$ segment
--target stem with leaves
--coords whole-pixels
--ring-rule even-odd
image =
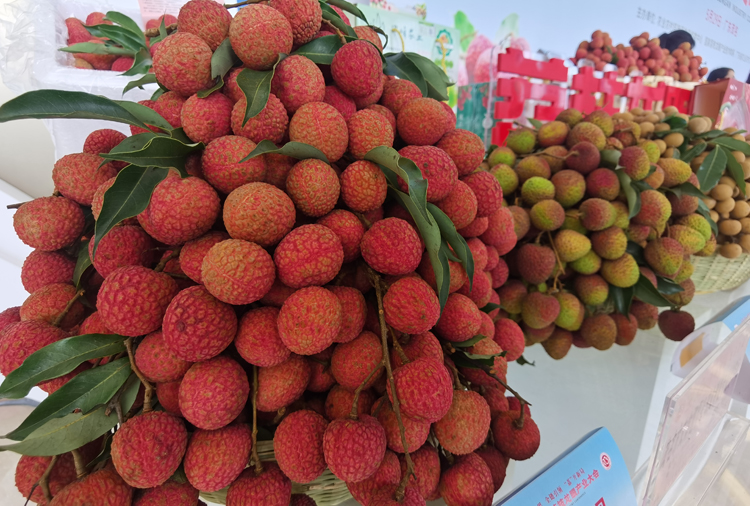
[[[256,475],[260,475],[264,469],[258,455],[257,444],[257,436],[258,432],[257,421],[257,404],[258,382],[258,375],[257,366],[253,365],[253,381],[252,404],[253,427],[252,428],[252,458],[254,465]]]
[[[124,341],[127,350],[131,368],[143,385],[145,389],[143,412],[146,413],[152,411],[152,399],[154,388],[151,384],[145,377],[136,365],[135,362],[133,347],[133,337],[130,337]]]
[[[382,282],[379,276],[372,268],[368,267],[368,274],[371,283],[375,288],[378,306],[378,314],[381,331],[381,340],[383,352],[383,359],[391,391],[393,408],[398,424],[407,467],[394,497],[396,501],[401,502],[405,496],[405,488],[410,478],[414,473],[414,465],[408,450],[408,446],[405,434],[405,427],[403,423],[397,391],[388,349],[388,329],[384,318],[383,297],[383,289]]]

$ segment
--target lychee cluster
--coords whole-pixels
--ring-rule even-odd
[[[31,353],[69,336],[120,335],[143,390],[132,409],[112,414],[121,418],[111,440],[111,463],[69,479],[52,504],[92,503],[105,492],[138,504],[196,505],[199,492],[226,494],[226,504],[286,505],[305,501],[291,496],[292,483],[312,483],[329,471],[363,504],[394,504],[401,493],[414,506],[442,496],[450,506],[472,501],[487,505],[502,484],[508,459],[529,459],[540,445],[539,432],[529,413],[513,410],[504,393],[508,361],[522,357],[523,333],[514,320],[498,317],[503,269],[518,240],[514,213],[504,205],[502,180],[481,167],[486,147],[476,134],[455,128],[455,116],[447,105],[423,95],[416,83],[384,75],[379,35],[368,26],[356,29],[359,38],[342,45],[329,65],[320,65],[302,55],[291,55],[276,65],[279,56],[328,33],[318,1],[275,0],[244,6],[234,18],[212,0],[190,0],[179,12],[176,31],[159,42],[152,57],[156,79],[167,91],[146,105],[203,150],[186,157],[185,175],[167,168],[139,213],[116,224],[101,239],[86,219],[90,207],[99,233],[113,217],[123,164],[101,158],[128,138],[113,130],[95,131],[81,152],[57,161],[53,174],[58,193],[21,205],[13,219],[18,238],[36,249],[24,264],[22,279],[30,295],[20,308],[3,312],[0,339],[0,373],[11,374]],[[374,147],[419,170],[426,183],[426,200],[446,214],[468,246],[463,253],[447,254],[449,270],[436,275],[434,253],[411,213],[390,195],[409,191],[414,181],[386,177],[382,167],[366,159]],[[244,68],[262,72],[274,68],[270,97],[261,112],[245,121],[247,102],[237,71],[228,72],[224,89],[204,96],[212,84],[212,55],[227,39]],[[325,158],[298,159],[276,153],[247,158],[263,140],[279,144],[287,140],[315,147]],[[56,389],[75,377],[125,358],[124,353],[91,361],[54,381]],[[261,442],[250,424],[273,436],[274,463],[260,461]],[[450,355],[469,352],[491,361],[456,366]],[[547,207],[543,188],[529,188],[529,198]],[[457,457],[453,464],[441,469],[440,449]],[[593,207],[588,218],[593,224],[609,219]],[[82,273],[77,268],[87,252],[92,265]],[[550,319],[546,303],[536,320]]]

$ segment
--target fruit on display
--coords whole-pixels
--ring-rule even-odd
[[[607,64],[617,65],[618,76],[634,75],[653,76],[666,76],[682,82],[693,82],[700,81],[708,72],[708,67],[701,67],[703,62],[701,56],[694,54],[690,42],[684,42],[670,53],[668,49],[661,47],[659,37],[651,38],[648,32],[644,32],[632,38],[627,45],[621,43],[614,45],[609,33],[596,30],[592,35],[590,41],[581,41],[572,60],[580,67],[585,66],[592,66],[599,71],[605,70]]]
[[[507,384],[508,360],[522,360],[525,327],[501,312],[499,291],[509,287],[537,333],[559,320],[561,328],[574,328],[581,313],[572,300],[505,282],[524,210],[505,207],[503,186],[516,172],[492,173],[482,166],[486,147],[476,134],[455,128],[455,117],[446,106],[448,80],[430,60],[408,53],[419,75],[389,76],[383,60],[405,58],[404,53],[383,53],[375,30],[349,27],[339,6],[364,19],[353,4],[279,0],[244,6],[233,19],[212,0],[190,0],[176,18],[148,28],[155,76],[166,89],[138,104],[52,90],[33,91],[0,107],[2,120],[34,116],[52,100],[58,117],[101,117],[131,126],[131,137],[110,129],[91,132],[82,153],[65,156],[53,168],[56,194],[16,206],[13,225],[20,240],[33,248],[20,273],[29,298],[0,314],[0,396],[22,398],[37,384],[51,394],[9,437],[8,449],[24,454],[17,471],[18,490],[39,504],[196,505],[202,499],[226,504],[313,505],[320,483],[336,482],[362,504],[422,504],[441,497],[451,506],[467,501],[488,506],[503,482],[509,459],[531,459],[540,445],[540,434],[523,397]],[[554,230],[566,219],[563,206],[550,199],[549,171],[530,157],[520,182],[534,210],[526,225]],[[523,271],[542,285],[556,261],[542,245],[528,244],[541,266]],[[587,213],[586,222],[606,223],[611,218],[595,204]],[[536,145],[535,135],[524,133],[515,144],[528,154]],[[612,279],[630,280],[630,265],[611,267]],[[619,239],[606,234],[601,241],[604,249]],[[607,179],[596,177],[606,197]],[[423,92],[412,80],[431,84]]]

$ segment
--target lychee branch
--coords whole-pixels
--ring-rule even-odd
[[[154,270],[156,272],[162,272],[166,266],[168,262],[174,259],[179,257],[181,249],[181,247],[177,247],[170,252],[170,254],[163,258],[161,260],[157,265]]]
[[[83,458],[78,450],[76,449],[70,451],[73,457],[77,478],[79,479],[87,475],[86,467]]]
[[[259,3],[265,0],[248,0],[234,4],[224,4],[224,7],[227,9],[235,8],[247,5]]]
[[[81,298],[84,294],[86,290],[79,290],[76,294],[71,300],[69,300],[66,306],[60,314],[55,319],[52,324],[58,328],[76,301]]]
[[[55,455],[52,458],[48,466],[42,475],[37,483],[42,490],[44,497],[48,505],[52,500],[52,495],[49,486],[49,478],[53,469],[57,462],[59,456]],[[29,496],[30,498],[33,493],[34,489],[32,486],[32,490]]]
[[[252,404],[252,415],[253,419],[252,436],[252,453],[251,457],[254,465],[256,475],[260,475],[263,471],[263,467],[258,454],[257,445],[257,436],[258,432],[257,421],[257,404],[258,382],[258,377],[257,366],[253,365],[253,381]]]
[[[532,405],[527,401],[516,391],[512,388],[505,382],[498,377],[494,372],[487,370],[486,372],[499,383],[510,392],[517,398],[520,404],[520,417],[514,422],[519,429],[523,428],[525,413],[525,408],[527,405],[530,406]]]
[[[27,202],[22,202],[20,203],[16,203],[7,205],[6,208],[7,209],[17,209],[19,208]]]
[[[156,37],[160,35],[160,27],[152,28],[145,31],[144,34],[146,37],[151,38]],[[165,29],[168,35],[177,30],[179,24],[175,23],[169,25],[165,27]]]
[[[394,348],[399,357],[404,364],[409,363],[410,361],[405,353],[392,328],[389,326],[388,328],[391,334],[392,339]]]
[[[154,388],[151,384],[145,377],[136,365],[135,362],[133,348],[133,338],[129,337],[125,342],[126,349],[128,353],[131,368],[143,385],[145,389],[143,411],[145,413],[152,411],[152,399]]]
[[[400,405],[390,360],[387,341],[388,331],[384,316],[383,297],[383,293],[381,281],[378,275],[372,268],[368,267],[368,275],[372,284],[376,291],[376,295],[378,306],[378,314],[381,331],[381,339],[383,351],[383,360],[386,368],[387,378],[391,388],[393,410],[394,410],[399,428],[401,441],[404,451],[407,467],[395,495],[395,501],[400,502],[404,499],[406,486],[410,478],[414,473],[414,465],[408,450],[408,445],[405,434],[405,428],[400,409]]]
[[[349,416],[352,420],[356,420],[358,413],[358,403],[361,392],[370,381],[374,377],[375,373],[385,366],[385,357],[380,363],[373,368],[367,376],[360,384],[356,389],[354,393],[353,401],[351,410]]]

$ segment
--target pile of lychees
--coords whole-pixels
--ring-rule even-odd
[[[660,138],[671,134],[670,125],[658,122],[673,117],[687,123],[674,109],[653,114],[661,129],[648,128],[628,112],[610,115],[600,110],[587,115],[570,108],[536,130],[522,129],[512,131],[505,146],[492,151],[485,164],[501,183],[509,206],[501,209],[508,226],[514,226],[518,245],[502,258],[491,274],[493,288],[498,290],[503,316],[520,322],[527,345],[541,343],[551,358],[562,359],[573,345],[605,350],[616,344],[629,345],[639,329],[650,329],[657,324],[666,337],[679,341],[695,329],[692,315],[679,309],[691,301],[695,292],[691,255],[707,256],[715,252],[716,238],[707,219],[699,213],[698,180],[688,163],[671,155],[682,153]],[[671,307],[660,314],[657,306]]]
[[[329,469],[364,505],[421,504],[441,496],[449,506],[489,505],[504,479],[508,461],[532,458],[541,438],[524,399],[505,396],[507,361],[520,358],[525,340],[516,322],[499,316],[492,275],[518,240],[497,178],[480,168],[486,151],[477,135],[455,128],[455,117],[446,104],[424,96],[413,82],[384,75],[379,36],[370,27],[356,27],[359,38],[342,45],[329,67],[295,54],[277,64],[266,107],[243,124],[247,100],[232,71],[222,91],[200,98],[197,93],[212,86],[211,53],[228,37],[244,68],[263,71],[274,66],[280,54],[337,30],[323,21],[318,0],[278,0],[246,6],[233,18],[213,0],[190,0],[179,13],[177,31],[157,44],[153,65],[159,83],[170,90],[145,104],[206,149],[188,159],[186,178],[173,171],[155,187],[146,210],[112,228],[98,243],[87,233],[86,213],[99,221],[125,164],[100,158],[127,139],[115,130],[96,130],[87,139],[82,153],[64,156],[53,167],[56,194],[23,204],[13,217],[18,238],[35,249],[23,265],[22,280],[30,295],[20,308],[7,309],[0,317],[0,372],[9,376],[34,352],[74,335],[122,335],[144,392],[129,412],[109,415],[122,417],[107,448],[85,448],[57,457],[23,456],[15,473],[18,490],[38,503],[59,506],[90,504],[195,506],[200,492],[224,491],[229,506],[310,504],[310,497],[291,495],[292,485],[312,483]],[[395,147],[418,167],[427,183],[426,200],[442,209],[469,244],[474,272],[450,255],[450,293],[441,309],[433,264],[412,216],[392,197],[382,167],[364,159],[373,147]],[[245,159],[261,141],[306,143],[323,153],[329,162],[270,154]],[[39,385],[52,395],[73,378],[89,374],[118,356],[82,363],[70,373]],[[92,268],[74,285],[75,258],[87,238]],[[273,436],[274,462],[259,461],[257,429]],[[98,455],[88,470],[82,464]]]

